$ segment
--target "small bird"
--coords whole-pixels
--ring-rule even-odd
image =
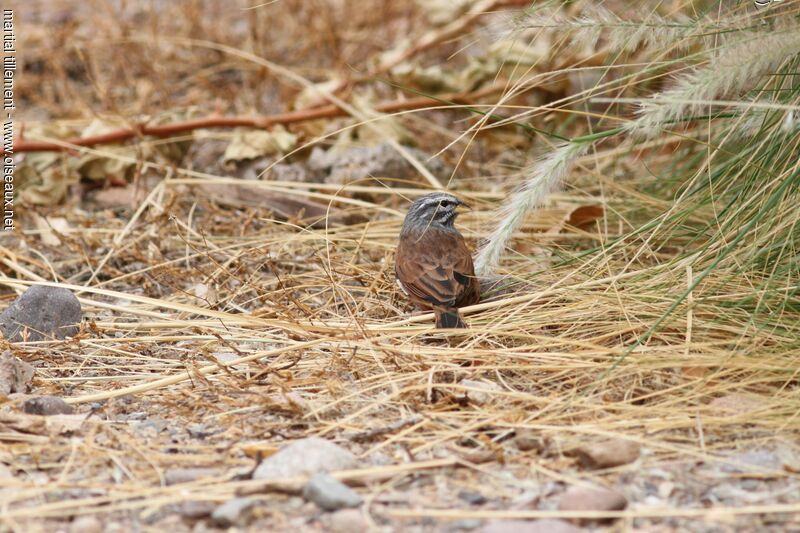
[[[423,196],[412,203],[405,218],[400,235],[395,260],[395,270],[398,284],[412,302],[425,309],[432,309],[436,315],[436,328],[466,328],[457,308],[477,303],[480,299],[479,282],[475,275],[472,257],[463,237],[454,226],[458,206],[466,205],[453,195],[438,192]]]

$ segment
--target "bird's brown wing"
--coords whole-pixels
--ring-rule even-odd
[[[396,267],[396,275],[409,297],[421,304],[437,308],[450,308],[473,303],[473,299],[477,297],[477,281],[474,275],[474,269],[471,256],[461,235],[429,231],[418,237],[406,239],[398,248]]]

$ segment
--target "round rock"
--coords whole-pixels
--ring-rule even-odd
[[[75,411],[72,406],[68,404],[61,398],[53,396],[41,396],[27,399],[22,404],[23,411],[28,414],[40,415],[47,416],[59,414],[71,414]]]
[[[60,339],[77,334],[79,324],[81,320],[81,305],[77,298],[68,290],[63,288],[35,285],[28,289],[14,301],[0,316],[0,330],[5,338],[12,342]]]
[[[264,460],[256,469],[253,475],[253,479],[266,481],[279,480],[296,476],[312,476],[317,473],[351,469],[357,467],[357,460],[351,452],[327,440],[316,437],[310,437],[293,442]]]
[[[358,507],[362,502],[362,498],[354,491],[338,480],[325,473],[319,473],[312,477],[312,478],[306,486],[303,494],[306,499],[315,503],[321,508],[328,511],[332,511],[347,508]]]
[[[616,491],[610,489],[602,488],[571,487],[562,495],[558,505],[558,509],[564,511],[620,511],[625,509],[628,503],[625,496]],[[592,519],[581,519],[577,522],[586,523],[593,521]]]

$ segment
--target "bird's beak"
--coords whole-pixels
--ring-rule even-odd
[[[456,207],[461,208],[463,208],[468,211],[472,211],[472,207],[465,203],[460,201],[458,206]]]

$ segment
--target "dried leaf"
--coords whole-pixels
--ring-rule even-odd
[[[582,228],[587,226],[603,216],[605,212],[603,207],[598,205],[588,205],[586,206],[580,206],[567,213],[561,221],[549,229],[546,233],[551,235],[560,233],[568,227]]]
[[[194,293],[197,298],[202,300],[212,306],[218,304],[218,294],[216,288],[207,284],[203,283],[199,283],[194,286]]]
[[[247,160],[258,157],[286,153],[296,145],[297,137],[279,126],[270,131],[259,129],[252,129],[240,128],[235,131],[234,136],[225,151],[223,158],[224,162]]]
[[[392,76],[396,82],[404,86],[413,86],[427,92],[434,92],[457,91],[461,90],[461,84],[462,80],[458,74],[449,70],[445,70],[441,65],[434,65],[427,67],[423,67],[406,62],[402,62],[391,69]]]
[[[341,80],[335,78],[327,81],[314,84],[312,87],[307,87],[301,91],[295,99],[294,104],[294,109],[304,109],[320,102],[325,101],[324,95],[329,93],[341,84]]]
[[[416,4],[424,11],[428,19],[433,25],[440,26],[451,22],[467,11],[476,0],[416,0]]]
[[[65,218],[61,217],[43,217],[37,213],[32,212],[35,226],[40,231],[39,236],[43,244],[50,246],[60,246],[62,243],[61,239],[58,237],[57,232],[63,232],[69,229],[69,224]]]
[[[528,77],[533,73],[547,68],[550,55],[551,43],[547,34],[543,34],[527,40],[522,37],[517,39],[507,39],[494,42],[489,46],[484,54],[475,56],[471,58],[468,66],[462,70],[460,86],[464,91],[471,90],[489,80],[496,79],[499,75],[511,81],[516,81],[523,77]],[[549,90],[554,89],[548,85]]]
[[[374,146],[384,143],[391,138],[401,144],[414,144],[415,138],[396,118],[378,113],[373,110],[376,99],[370,92],[352,96],[353,104],[366,118],[376,118],[380,116],[380,120],[374,120],[369,123],[346,129],[338,136],[331,150],[335,152],[346,150],[355,146]]]
[[[23,201],[36,205],[54,205],[58,203],[65,197],[70,185],[79,182],[80,176],[71,163],[60,154],[53,152],[35,152],[26,154],[17,167],[16,181],[19,185],[19,194]]]
[[[280,448],[273,445],[265,441],[263,442],[258,442],[242,443],[237,447],[247,456],[256,459],[264,459],[276,453]]]
[[[577,228],[582,228],[592,223],[603,216],[605,212],[603,206],[591,205],[586,206],[581,206],[572,211],[569,215],[566,221],[566,224]]]
[[[82,178],[93,180],[105,180],[111,178],[120,181],[127,181],[135,166],[137,158],[146,158],[152,153],[147,144],[139,146],[115,145],[103,147],[102,154],[86,154],[79,158],[75,168]],[[126,126],[122,124],[98,119],[94,119],[81,133],[82,137],[96,136],[114,131]]]

